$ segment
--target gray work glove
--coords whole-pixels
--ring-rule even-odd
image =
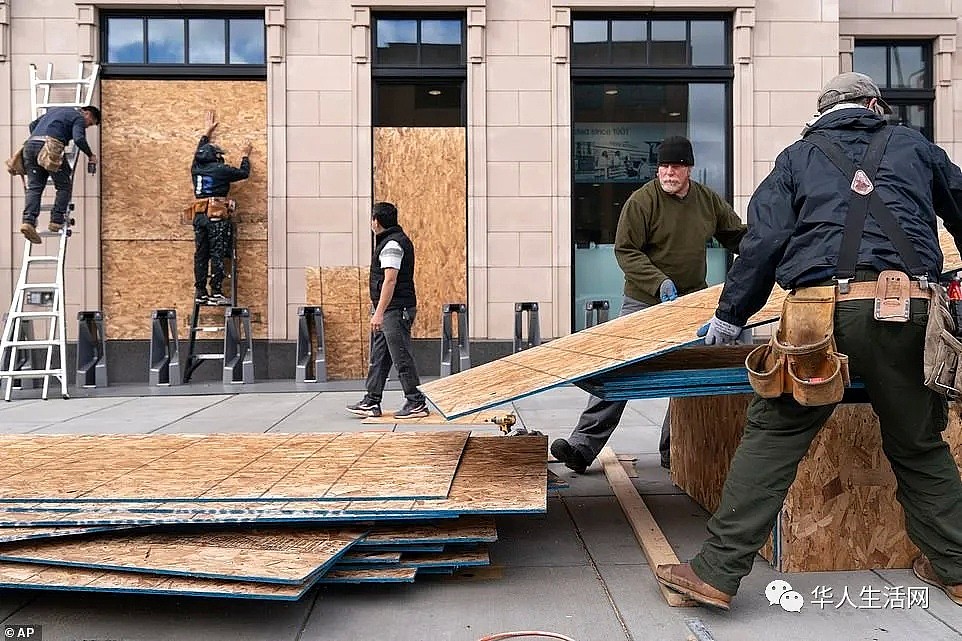
[[[660,301],[665,302],[672,301],[678,298],[678,292],[675,285],[671,279],[665,279],[661,284],[659,289]]]
[[[732,345],[742,343],[741,336],[743,331],[742,327],[720,320],[717,316],[713,316],[709,323],[707,323],[698,330],[696,335],[700,337],[705,337],[705,345]]]

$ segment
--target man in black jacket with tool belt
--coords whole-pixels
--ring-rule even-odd
[[[216,305],[236,304],[224,295],[222,289],[225,273],[224,259],[228,256],[233,243],[231,218],[235,208],[235,202],[227,198],[231,183],[247,179],[250,173],[250,155],[252,148],[250,142],[245,143],[242,160],[238,169],[225,163],[223,150],[209,141],[218,124],[215,120],[213,112],[208,112],[206,122],[206,133],[201,137],[196,150],[191,168],[195,200],[193,207],[193,224],[195,239],[194,269],[195,277],[195,302]],[[207,293],[208,261],[210,265],[210,279],[211,293]]]
[[[829,81],[817,101],[818,114],[806,127],[803,138],[783,151],[749,203],[749,228],[727,280],[714,317],[700,332],[709,344],[732,343],[751,316],[762,308],[776,283],[796,296],[826,285],[830,303],[834,294],[834,337],[838,352],[848,356],[851,373],[861,379],[881,424],[882,446],[898,481],[897,498],[904,509],[907,534],[923,553],[912,566],[918,578],[943,590],[955,604],[962,605],[962,483],[957,465],[941,435],[947,424],[947,399],[924,384],[923,353],[930,300],[937,301],[930,281],[938,282],[943,266],[935,215],[940,216],[959,247],[962,242],[962,174],[942,150],[908,127],[887,125],[882,115],[891,112],[872,79],[862,74],[844,73]],[[773,527],[799,463],[837,403],[800,405],[790,393],[770,397],[755,395],[749,407],[745,432],[732,462],[718,510],[708,523],[709,537],[691,563],[659,566],[655,572],[662,583],[700,602],[725,609]],[[894,314],[879,313],[892,297],[876,287],[898,281],[902,302]],[[779,332],[792,325],[783,318]]]
[[[392,203],[378,202],[373,206],[371,226],[375,239],[370,268],[370,296],[374,308],[370,319],[371,333],[370,363],[366,383],[367,393],[361,401],[346,408],[352,413],[364,417],[381,417],[381,402],[383,391],[392,363],[396,366],[406,402],[394,416],[399,419],[410,419],[423,417],[429,414],[425,397],[418,388],[420,380],[411,350],[411,330],[417,313],[417,299],[414,280],[415,266],[414,246],[399,224],[397,208]]]

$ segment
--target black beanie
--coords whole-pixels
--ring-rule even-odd
[[[669,136],[664,139],[658,149],[657,155],[659,164],[679,164],[689,166],[694,166],[694,160],[691,142],[686,138],[682,136]]]

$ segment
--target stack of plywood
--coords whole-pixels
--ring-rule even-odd
[[[366,267],[346,266],[310,268],[306,269],[306,294],[308,305],[319,306],[323,308],[326,357],[328,378],[332,380],[357,379],[366,376],[370,345],[370,314],[369,271]]]
[[[0,457],[12,463],[0,486],[0,588],[58,589],[296,600],[315,585],[329,583],[410,582],[418,575],[452,573],[459,568],[489,564],[487,545],[498,539],[492,516],[507,513],[544,513],[547,504],[546,440],[542,437],[470,437],[468,432],[397,433],[379,432],[342,434],[95,436],[0,436]]]

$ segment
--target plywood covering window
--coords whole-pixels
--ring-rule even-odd
[[[380,14],[374,18],[373,48],[374,199],[390,201],[398,206],[400,223],[414,243],[417,257],[415,279],[418,296],[418,314],[412,335],[422,338],[440,337],[440,307],[447,303],[467,303],[467,217],[465,17],[461,14]]]
[[[145,13],[104,13],[101,20],[101,56],[104,77],[237,77],[266,78],[265,41],[266,36],[263,14],[226,12],[172,13],[167,12]]]

